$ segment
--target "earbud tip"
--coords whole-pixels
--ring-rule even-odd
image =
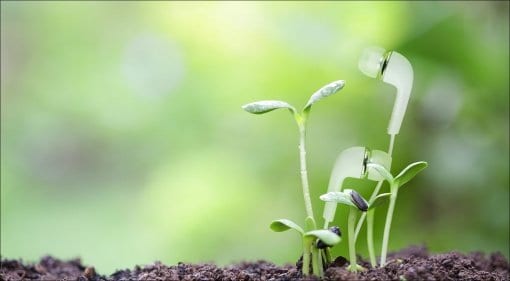
[[[386,51],[382,48],[378,47],[370,47],[365,49],[364,49],[360,58],[358,64],[359,69],[366,75],[373,78],[376,78],[380,70],[382,60]]]

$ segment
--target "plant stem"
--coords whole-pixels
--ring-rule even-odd
[[[373,233],[374,213],[375,211],[374,209],[367,211],[367,217],[366,215],[367,221],[367,244],[369,253],[370,261],[373,269],[377,266],[376,261],[374,246]]]
[[[354,229],[354,225],[356,221],[356,215],[357,209],[354,207],[350,207],[350,209],[348,217],[348,233],[349,245],[350,267],[351,271],[356,272],[357,272],[357,261],[355,249]]]
[[[310,195],[308,178],[306,160],[305,135],[306,137],[305,128],[305,120],[298,122],[299,129],[300,135],[299,149],[300,153],[300,170],[302,185],[304,199],[307,216],[314,218],[311,200]]]
[[[317,250],[317,254],[319,269],[319,276],[322,277],[323,277],[324,273],[324,267],[323,263],[322,254],[323,251],[320,249]]]
[[[355,240],[357,240],[358,236],[364,221],[367,215],[367,212],[363,212],[360,218],[356,227],[355,236],[354,234]],[[374,190],[369,200],[369,205],[372,204],[379,192],[381,187],[382,187],[383,181],[379,181]]]
[[[385,266],[388,247],[389,237],[392,219],[394,209],[397,196],[398,188],[392,184],[391,189],[391,194],[390,198],[389,207],[387,213],[384,231],[382,244],[382,248],[380,262],[381,267]]]
[[[312,264],[313,274],[317,276],[322,277],[322,266],[321,257],[319,251],[319,249],[312,245],[311,247],[312,257]]]
[[[324,258],[327,265],[329,265],[332,261],[332,256],[329,248],[325,248],[323,252],[324,252]]]
[[[303,244],[303,256],[302,263],[303,261],[302,268],[302,272],[304,276],[309,275],[310,273],[310,249],[310,244],[307,240],[309,239],[304,239]]]

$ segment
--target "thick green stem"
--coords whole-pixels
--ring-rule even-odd
[[[374,209],[367,211],[367,217],[366,215],[367,221],[367,244],[369,253],[370,261],[373,269],[377,266],[376,261],[374,246],[373,231],[374,215],[375,211]]]
[[[306,240],[308,239],[304,239],[303,244],[303,254],[302,263],[303,261],[302,268],[302,272],[304,276],[309,275],[310,273],[310,253],[311,255],[310,248],[310,243]]]
[[[350,207],[350,209],[348,217],[348,233],[349,245],[350,267],[351,271],[356,272],[357,272],[357,259],[355,249],[354,227],[354,226],[356,222],[356,214],[358,210],[354,207]]]
[[[308,178],[307,169],[306,159],[305,136],[306,136],[305,131],[305,121],[303,120],[298,122],[299,129],[300,135],[299,149],[300,153],[300,170],[302,186],[305,205],[307,216],[314,218],[311,200],[310,195]]]
[[[392,186],[391,189],[391,193],[389,205],[387,213],[384,231],[382,243],[382,248],[380,260],[380,265],[381,267],[385,266],[388,247],[389,238],[392,219],[398,190],[396,186]]]

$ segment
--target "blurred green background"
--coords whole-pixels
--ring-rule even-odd
[[[508,257],[509,231],[509,2],[261,2],[145,2],[1,2],[1,258],[21,258],[32,262],[47,253],[62,258],[80,257],[103,273],[160,260],[165,263],[213,261],[222,264],[244,260],[266,259],[278,263],[295,262],[300,255],[300,241],[296,233],[272,233],[267,226],[272,219],[287,218],[302,222],[305,215],[298,170],[297,128],[288,112],[278,111],[259,117],[242,112],[240,105],[260,99],[283,99],[299,107],[320,87],[339,78],[347,81],[343,91],[314,106],[308,126],[308,166],[315,212],[319,217],[323,206],[317,197],[325,192],[334,159],[341,150],[358,144],[385,151],[388,144],[386,129],[394,99],[395,88],[361,74],[356,63],[363,48],[376,45],[402,53],[412,62],[416,78],[405,121],[396,141],[393,170],[397,171],[412,161],[425,160],[431,166],[400,193],[393,222],[390,251],[414,244],[426,244],[431,251],[501,251]],[[374,183],[350,181],[367,197]],[[340,207],[335,224],[346,230],[346,208]],[[376,236],[381,237],[385,211],[377,213]],[[347,242],[334,249],[334,254],[347,256]],[[357,245],[361,254],[367,256],[364,234]]]

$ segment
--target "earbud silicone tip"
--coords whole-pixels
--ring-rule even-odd
[[[370,47],[365,49],[364,49],[360,58],[358,64],[359,69],[366,75],[373,78],[376,78],[380,71],[382,60],[383,62],[384,55],[386,51],[382,48],[378,47]]]

